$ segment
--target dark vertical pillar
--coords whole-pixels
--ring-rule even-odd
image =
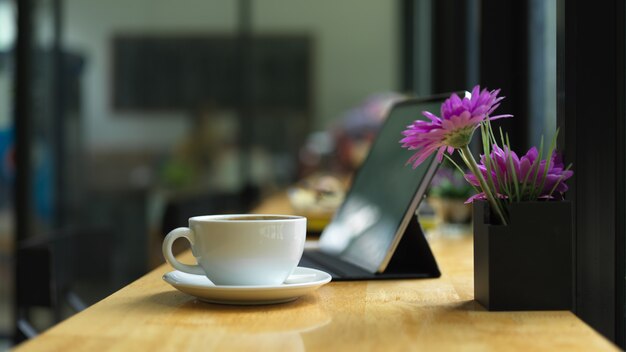
[[[624,346],[624,285],[624,214],[625,210],[624,177],[625,154],[624,107],[624,47],[625,15],[623,2],[619,0],[589,3],[581,0],[558,0],[558,123],[562,132],[559,141],[567,162],[572,162],[575,173],[569,184],[571,189],[568,196],[574,203],[575,244],[575,282],[576,314],[600,333]]]
[[[468,89],[472,87],[480,82],[480,49],[481,45],[480,40],[480,0],[465,0],[464,2],[466,6],[466,18],[464,38],[466,45],[466,82]]]
[[[467,86],[467,54],[468,44],[466,40],[467,22],[467,1],[441,0],[433,1],[433,18],[432,65],[433,75],[432,79],[433,89],[432,93],[441,93],[464,90],[471,88]]]
[[[509,134],[512,146],[517,150],[527,150],[528,146],[527,129],[529,123],[528,112],[528,0],[514,1],[482,0],[480,14],[481,41],[480,64],[480,85],[489,89],[502,88],[501,95],[507,96],[497,111],[514,114],[514,118],[500,120],[495,126],[500,126]]]
[[[58,230],[66,225],[66,206],[65,202],[66,188],[66,169],[65,150],[66,146],[65,129],[65,106],[66,98],[65,94],[64,67],[64,54],[62,46],[62,34],[63,16],[62,0],[52,0],[53,22],[53,34],[52,57],[53,62],[52,75],[50,86],[52,101],[52,113],[54,132],[53,139],[55,190],[54,195],[54,225]]]
[[[616,297],[615,302],[616,306],[615,341],[622,349],[626,349],[626,215],[626,170],[626,3],[622,1],[616,1],[616,9],[615,13],[616,19],[616,102],[616,153],[615,157],[616,177],[616,195],[617,199],[615,212],[616,216],[616,242],[615,246],[616,266],[615,276],[616,288]]]
[[[254,111],[254,101],[252,81],[253,77],[253,57],[254,53],[253,49],[252,28],[252,0],[238,0],[237,55],[240,70],[238,78],[239,96],[238,112],[239,116],[239,137],[240,159],[240,173],[242,182],[244,187],[248,187],[250,180],[250,164],[249,155],[255,122],[253,117]]]
[[[15,130],[15,147],[16,169],[14,194],[15,224],[15,248],[19,248],[20,244],[31,235],[32,214],[31,209],[32,192],[31,188],[32,182],[31,168],[32,124],[32,113],[31,84],[32,80],[33,4],[31,0],[16,0],[17,10],[17,38],[15,50],[15,108],[14,112]],[[14,304],[13,317],[15,322],[14,331],[14,341],[20,341],[24,338],[19,331],[17,323],[22,313],[19,308],[21,306],[20,295],[17,289],[20,285],[20,278],[17,274],[19,270],[19,249],[14,251]]]
[[[616,146],[615,164],[616,170],[616,196],[617,200],[615,209],[616,227],[615,253],[616,261],[615,279],[616,291],[615,303],[616,307],[615,341],[622,349],[626,348],[626,215],[626,168],[626,3],[622,1],[616,1],[615,15],[616,23],[616,104],[616,127],[615,132]]]
[[[416,35],[415,22],[416,24],[415,7],[415,0],[402,0],[401,2],[399,18],[400,18],[400,58],[400,69],[398,73],[400,75],[399,79],[401,91],[408,92],[415,91],[416,82],[415,81],[415,74],[416,54],[415,56]]]

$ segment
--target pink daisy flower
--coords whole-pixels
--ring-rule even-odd
[[[489,116],[500,104],[499,102],[505,97],[498,97],[499,89],[491,91],[481,90],[478,85],[462,99],[456,94],[452,94],[441,106],[441,118],[427,111],[422,112],[429,120],[417,120],[402,133],[405,137],[400,140],[402,147],[411,150],[416,150],[415,154],[406,163],[412,163],[414,169],[436,151],[437,155],[437,161],[441,162],[446,151],[451,154],[457,149],[468,145],[476,128],[485,120],[493,120],[513,116],[508,114]]]

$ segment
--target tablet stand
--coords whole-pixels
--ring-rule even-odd
[[[382,278],[400,278],[421,277],[419,278],[430,277],[435,278],[441,275],[436,261],[416,216],[413,216],[404,232],[400,241],[385,271],[376,275]]]

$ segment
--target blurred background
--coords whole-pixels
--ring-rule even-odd
[[[325,193],[330,209],[341,201],[341,194],[393,102],[410,97],[470,89],[475,84],[501,89],[506,98],[501,109],[517,116],[503,124],[520,150],[537,143],[542,132],[550,139],[556,124],[556,2],[536,0],[503,3],[493,0],[442,1],[424,0],[379,1],[375,0],[308,1],[268,0],[123,0],[0,0],[0,348],[8,346],[15,332],[19,339],[29,337],[112,293],[163,262],[159,249],[163,235],[196,214],[247,212],[265,198],[285,189]],[[444,169],[432,197],[462,199],[466,197],[450,169]],[[293,207],[305,206],[311,196],[303,192],[292,194]],[[436,221],[466,223],[469,219],[457,216]],[[17,171],[16,158],[27,162]],[[24,133],[16,137],[16,123]]]

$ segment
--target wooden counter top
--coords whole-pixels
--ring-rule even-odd
[[[432,239],[431,244],[443,274],[439,279],[347,282],[333,282],[291,303],[263,306],[242,307],[206,304],[176,290],[161,279],[162,274],[172,270],[168,265],[163,265],[126,287],[93,306],[52,328],[40,336],[19,346],[16,351],[96,351],[217,350],[301,351],[426,350],[473,350],[566,351],[618,350],[615,346],[568,311],[540,312],[486,312],[473,298],[472,239],[466,237],[458,239]],[[187,252],[181,257],[189,263],[192,256]]]

